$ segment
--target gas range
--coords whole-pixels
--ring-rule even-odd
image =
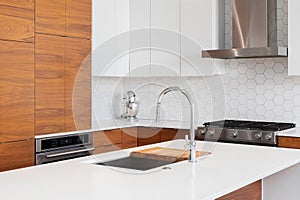
[[[203,123],[204,127],[198,127],[197,138],[198,140],[202,140],[213,141],[235,143],[248,144],[268,146],[277,146],[276,136],[279,132],[289,130],[295,128],[296,125],[293,123],[287,123],[255,121],[228,120],[223,120],[219,121],[209,122]]]

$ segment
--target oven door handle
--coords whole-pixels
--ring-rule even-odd
[[[49,158],[50,158],[62,156],[67,155],[78,153],[86,152],[88,151],[92,151],[96,148],[90,148],[86,149],[83,149],[79,150],[71,151],[60,153],[47,155],[44,157]]]

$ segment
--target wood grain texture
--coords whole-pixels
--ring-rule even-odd
[[[300,138],[294,137],[289,137],[279,136],[281,137],[277,137],[278,143],[278,147],[291,148],[300,149]]]
[[[1,96],[0,101],[0,142],[16,141],[35,137],[34,136],[34,45],[30,43],[0,41],[0,75],[1,73],[0,82],[0,92]]]
[[[36,0],[35,6],[36,18],[36,32],[41,33],[45,33],[59,35],[65,36],[66,34],[65,28],[66,23],[65,18],[65,0]]]
[[[65,69],[65,109],[66,131],[83,130],[91,128],[91,55],[90,57],[91,49],[91,42],[90,40],[75,38],[66,38],[66,46]]]
[[[113,130],[105,131],[94,132],[93,135],[93,146],[96,147],[111,145],[116,144],[121,144],[122,142],[122,133],[121,129],[117,129]]]
[[[177,162],[181,161],[186,160],[189,158],[189,151],[187,150],[175,149],[171,148],[159,147],[156,147],[152,148],[134,151],[129,154],[134,157],[142,158],[146,158],[150,159],[167,161],[172,162]],[[203,152],[197,151],[196,154],[197,158],[198,157],[210,154],[209,152]]]
[[[115,144],[113,145],[107,145],[98,147],[97,146],[93,152],[93,155],[103,153],[114,151],[122,149],[121,148],[121,144]]]
[[[156,143],[159,143],[160,141],[160,134],[161,128],[150,128],[140,127],[139,126],[138,131],[137,145],[140,146]]]
[[[122,129],[122,149],[133,148],[133,147],[137,147],[137,128],[135,127],[133,128],[126,128]]]
[[[166,128],[163,128],[160,132],[160,141],[162,142],[171,141],[169,140],[184,139],[185,137],[185,135],[189,135],[189,130],[182,130]]]
[[[26,42],[34,42],[34,0],[22,0],[18,1],[12,0],[6,0],[4,1],[0,1],[0,39],[9,40],[21,41]]]
[[[35,103],[36,121],[35,125],[36,127],[36,135],[45,134],[61,132],[65,130],[65,126],[64,113],[65,108],[64,75],[65,39],[64,37],[54,36],[49,35],[37,34],[36,39],[36,84],[35,86],[36,90],[35,97],[36,105]]]
[[[92,1],[90,0],[66,0],[66,34],[67,36],[83,38],[91,39],[91,27],[92,19],[91,15],[92,5]]]
[[[28,140],[24,141],[14,142],[8,143],[4,143],[0,144],[0,172],[2,171],[15,169],[24,167],[33,166],[34,164],[34,140]]]
[[[262,190],[261,181],[257,181],[240,189],[226,195],[217,199],[218,200],[261,200],[262,198]]]

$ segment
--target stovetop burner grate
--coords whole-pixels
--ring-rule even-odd
[[[214,127],[220,127],[234,129],[241,129],[254,130],[273,131],[280,131],[296,127],[296,124],[292,123],[271,122],[255,121],[251,121],[233,120],[219,120],[221,121],[208,122],[204,123],[205,126]]]

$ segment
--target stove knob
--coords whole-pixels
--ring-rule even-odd
[[[271,140],[272,138],[272,133],[267,133],[264,135],[264,139],[267,140]]]
[[[256,133],[253,135],[254,139],[259,140],[260,140],[262,136],[262,132],[257,132],[259,133]]]
[[[234,131],[232,131],[230,135],[230,137],[235,138],[237,138],[238,134],[238,131],[236,130]]]
[[[214,136],[215,134],[215,130],[208,130],[208,134],[211,136]]]

